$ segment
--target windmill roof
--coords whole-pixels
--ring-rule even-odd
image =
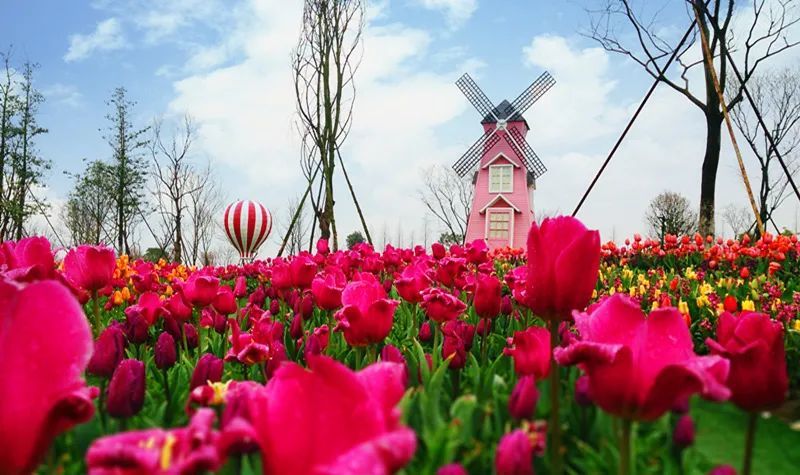
[[[506,100],[503,101],[493,109],[494,116],[501,120],[505,120],[509,122],[520,121],[526,122],[523,116]],[[481,122],[483,124],[496,123],[497,121],[491,114],[487,114]]]

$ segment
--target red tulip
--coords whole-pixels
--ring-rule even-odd
[[[146,292],[141,294],[137,304],[129,306],[125,310],[126,317],[130,313],[135,312],[139,312],[146,322],[148,326],[152,326],[158,318],[166,313],[159,295],[154,292]]]
[[[514,419],[532,419],[535,413],[539,397],[539,394],[534,376],[522,376],[515,386],[510,396],[508,403],[509,412]]]
[[[247,280],[245,275],[239,275],[236,279],[233,291],[234,297],[239,298],[244,297],[247,293]]]
[[[395,279],[394,284],[400,297],[411,303],[418,303],[422,301],[421,292],[431,286],[432,281],[429,276],[430,270],[425,262],[420,262],[408,266],[404,269],[399,278]]]
[[[694,443],[695,437],[695,427],[694,422],[690,415],[685,414],[678,419],[678,420],[672,434],[673,444],[677,447],[682,449],[690,446]]]
[[[85,422],[92,417],[95,408],[91,400],[96,393],[94,388],[87,388],[81,376],[92,353],[92,336],[87,320],[75,298],[65,286],[52,281],[38,282],[22,287],[0,280],[0,373],[5,390],[0,398],[0,471],[7,473],[28,473],[34,470],[45,454],[54,438],[76,424]]]
[[[431,248],[432,256],[437,260],[444,258],[446,254],[446,250],[445,246],[437,242],[432,244]]]
[[[480,274],[477,278],[474,295],[474,303],[476,314],[483,319],[496,317],[500,313],[501,305],[502,282],[494,276],[484,274]]]
[[[286,363],[277,371],[266,387],[255,392],[250,402],[250,413],[261,452],[264,473],[303,475],[318,473],[355,474],[374,473],[389,474],[401,469],[413,456],[416,446],[415,433],[399,424],[399,413],[395,407],[404,394],[403,366],[393,363],[376,363],[356,373],[330,358],[310,356],[308,363],[310,371],[292,363]]]
[[[533,447],[530,439],[527,433],[521,429],[517,429],[503,436],[498,444],[495,456],[495,467],[497,475],[533,475]]]
[[[444,359],[453,356],[449,363],[449,368],[454,369],[461,369],[466,365],[467,355],[472,346],[476,327],[461,320],[452,320],[443,324],[442,329],[443,336],[442,351],[442,358]]]
[[[438,288],[432,287],[422,291],[422,296],[423,300],[420,306],[423,308],[430,319],[436,322],[442,323],[447,321],[454,320],[464,313],[466,309],[466,304],[453,295]]]
[[[339,322],[336,328],[343,331],[345,339],[350,346],[363,346],[382,342],[391,331],[395,310],[399,302],[395,300],[387,299],[386,294],[382,286],[372,274],[362,274],[361,279],[349,283],[345,288],[342,294],[342,302],[344,307],[334,315]]]
[[[176,347],[174,338],[168,332],[162,332],[157,340],[154,350],[154,360],[157,368],[162,369],[170,368],[176,363],[177,357]]]
[[[727,385],[731,391],[731,401],[741,408],[748,411],[760,411],[776,408],[782,404],[786,397],[789,384],[788,379],[782,325],[765,314],[750,312],[741,314],[737,317],[727,312],[720,315],[717,325],[717,342],[707,338],[706,342],[712,353],[722,356],[730,360],[730,370],[727,380]]]
[[[319,307],[325,310],[335,310],[342,306],[342,292],[347,283],[347,279],[341,268],[335,266],[331,266],[322,274],[317,275],[312,281],[311,288],[314,301]]]
[[[154,474],[158,475],[177,474],[204,473],[217,471],[221,462],[217,449],[218,433],[212,428],[215,416],[212,409],[200,409],[193,416],[187,427],[174,429],[150,429],[120,433],[100,438],[93,442],[88,451],[86,459],[90,474],[121,473]]]
[[[421,342],[427,342],[432,340],[433,336],[430,321],[426,321],[421,324],[418,334],[418,337]]]
[[[184,322],[190,319],[192,315],[192,308],[186,303],[182,294],[176,293],[166,300],[165,304],[165,308],[173,318],[180,322]]]
[[[726,312],[735,313],[738,309],[738,303],[735,297],[731,295],[727,295],[723,302],[723,307]]]
[[[465,253],[467,261],[473,264],[480,264],[484,262],[488,259],[488,247],[485,240],[481,239],[477,239],[466,246]]]
[[[106,378],[111,378],[118,364],[124,358],[126,339],[124,334],[119,326],[110,326],[104,330],[98,337],[94,345],[94,350],[88,364],[87,372],[94,375]]]
[[[453,463],[451,464],[445,465],[441,467],[437,470],[436,475],[469,475],[467,471],[463,467],[463,466],[457,463]]]
[[[621,294],[617,294],[591,307],[588,313],[575,312],[574,317],[581,339],[573,342],[566,348],[555,348],[555,360],[562,365],[581,365],[588,376],[593,401],[607,412],[625,418],[648,421],[656,419],[671,408],[677,400],[698,392],[705,398],[718,401],[727,399],[731,392],[723,385],[729,370],[728,361],[718,356],[698,356],[694,353],[692,338],[678,310],[674,308],[663,308],[652,311],[649,316],[644,315],[636,301]]]
[[[205,307],[211,304],[216,296],[219,285],[219,279],[208,275],[192,274],[183,286],[183,293],[188,303],[196,307]]]
[[[116,265],[115,253],[112,249],[102,246],[81,245],[69,251],[64,259],[64,272],[67,278],[76,285],[90,292],[98,291],[111,283]]]
[[[598,231],[589,231],[579,220],[569,217],[546,218],[540,226],[535,223],[531,226],[527,243],[528,260],[527,291],[527,303],[536,315],[546,319],[568,319],[572,310],[583,310],[590,300],[598,278],[600,257],[600,240]]]
[[[207,384],[207,382],[217,382],[221,381],[224,364],[223,360],[210,353],[205,353],[200,358],[193,372],[190,383],[190,391],[199,386]]]
[[[310,287],[311,284],[317,272],[317,264],[307,255],[298,255],[293,257],[289,265],[289,266],[293,287],[304,289]]]
[[[316,245],[316,249],[319,255],[327,256],[330,252],[329,244],[327,239],[322,238],[317,241]]]
[[[111,379],[107,392],[106,408],[109,415],[118,418],[129,418],[138,413],[143,408],[145,393],[145,366],[141,361],[133,359],[125,359],[118,365]]]
[[[550,334],[545,328],[537,326],[532,326],[523,331],[518,331],[514,333],[514,337],[509,339],[510,348],[504,349],[504,353],[512,357],[514,361],[514,367],[517,374],[521,376],[532,375],[537,380],[541,380],[547,377],[550,371],[551,348],[550,341]]]
[[[228,286],[220,286],[212,303],[214,309],[221,314],[225,316],[233,314],[239,309],[233,292]]]

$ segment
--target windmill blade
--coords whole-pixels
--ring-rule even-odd
[[[540,98],[554,85],[556,81],[548,72],[545,72],[537,79],[514,100],[511,105],[513,110],[514,110],[520,114],[522,114],[533,104]]]
[[[488,131],[477,140],[462,156],[452,167],[460,177],[464,177],[480,160],[484,151],[494,146],[500,139],[499,135],[495,133],[497,129],[493,129]]]
[[[509,144],[521,158],[527,170],[537,179],[545,173],[547,169],[519,131],[515,128],[508,128],[506,138]]]
[[[469,75],[465,72],[456,82],[457,86],[477,110],[481,114],[482,118],[490,115],[494,115],[493,111],[494,107],[492,103]]]

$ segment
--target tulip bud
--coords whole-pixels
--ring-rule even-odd
[[[253,293],[251,293],[248,299],[248,303],[255,305],[261,308],[263,308],[264,303],[266,299],[267,295],[263,287],[259,286]],[[273,293],[274,296],[274,290],[270,289]]]
[[[575,380],[574,394],[574,399],[577,404],[583,406],[588,406],[593,404],[593,402],[590,391],[590,383],[589,379],[587,375],[582,375]]]
[[[426,342],[431,341],[432,337],[432,332],[430,322],[426,321],[421,326],[418,335],[419,340],[422,342]]]
[[[397,363],[406,365],[405,357],[404,359],[402,352],[395,346],[390,344],[386,344],[381,351],[380,356],[381,361],[385,361]]]
[[[290,335],[292,339],[296,340],[302,338],[303,334],[303,320],[301,314],[295,314],[292,321],[290,328]]]
[[[437,470],[436,475],[469,475],[467,471],[463,467],[463,466],[457,463],[453,463],[451,464],[445,465],[441,467]]]
[[[511,315],[513,311],[513,304],[512,300],[510,296],[506,295],[501,300],[501,308],[500,310],[503,315]]]
[[[533,376],[524,376],[519,379],[509,398],[509,412],[514,419],[531,419],[534,415],[539,397],[539,393]]]
[[[270,314],[274,315],[278,315],[280,311],[280,304],[278,300],[277,299],[273,299],[270,303],[269,310]]]
[[[491,332],[492,320],[485,318],[481,318],[478,323],[476,329],[477,334],[485,337]]]
[[[314,308],[313,299],[310,294],[304,296],[300,302],[300,312],[303,318],[303,319],[307,320],[313,317],[313,312]]]
[[[145,395],[145,367],[142,362],[134,359],[126,359],[119,363],[114,373],[107,390],[106,410],[112,417],[121,418],[128,418],[136,414],[142,409]]]
[[[502,283],[498,278],[491,275],[480,274],[477,279],[474,295],[474,306],[477,315],[483,319],[490,318],[494,318],[500,313],[502,301]]]
[[[233,292],[235,298],[240,298],[245,296],[247,291],[247,278],[243,275],[239,275],[236,280]]]
[[[199,386],[207,384],[208,381],[215,382],[221,381],[223,369],[223,360],[210,353],[205,353],[200,358],[193,372],[190,384],[190,391]]]
[[[159,336],[156,343],[154,351],[154,358],[157,368],[162,369],[166,369],[171,367],[175,364],[177,357],[174,338],[168,332],[162,332]]]
[[[527,434],[522,429],[518,429],[503,436],[498,444],[495,456],[495,466],[497,475],[534,475],[532,464],[532,447],[531,442]]]
[[[87,371],[91,374],[106,378],[111,378],[120,361],[124,358],[125,350],[125,336],[118,326],[110,326],[103,331],[98,337],[94,345],[94,350],[88,364]]]
[[[193,349],[198,347],[199,341],[198,333],[196,327],[192,324],[188,323],[184,323],[183,328],[187,344],[189,349]]]
[[[686,396],[680,398],[676,400],[671,409],[673,413],[680,415],[686,414],[689,410],[690,406],[690,396]]]
[[[133,344],[138,345],[147,341],[149,326],[144,316],[140,310],[132,306],[126,309],[125,313],[126,317],[125,328],[125,333],[128,340]]]
[[[675,446],[681,449],[691,446],[694,442],[695,438],[695,425],[690,415],[685,414],[678,419],[678,420],[673,431],[672,439]]]
[[[432,244],[431,249],[432,254],[435,259],[438,260],[444,258],[446,254],[446,250],[445,246],[440,243],[437,242]]]

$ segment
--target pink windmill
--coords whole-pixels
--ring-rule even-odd
[[[506,247],[524,247],[527,233],[533,219],[533,193],[537,179],[546,172],[546,168],[525,139],[529,127],[522,114],[554,85],[556,81],[546,71],[511,103],[504,99],[496,108],[467,73],[455,83],[483,117],[482,124],[484,133],[452,167],[459,176],[464,178],[477,164],[478,168],[473,178],[474,188],[472,207],[468,218],[465,241],[470,242],[476,239],[485,239],[490,248]]]

